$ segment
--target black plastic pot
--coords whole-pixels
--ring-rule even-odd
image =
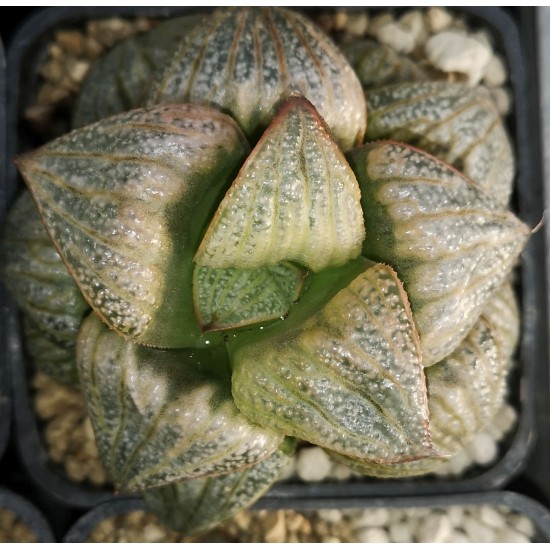
[[[517,493],[505,491],[495,491],[494,492],[463,494],[448,496],[412,497],[396,497],[369,499],[356,498],[354,499],[346,498],[330,501],[323,499],[304,499],[293,503],[292,509],[300,511],[339,508],[337,509],[400,508],[445,508],[453,506],[479,506],[484,505],[499,506],[503,505],[528,517],[536,527],[536,532],[532,542],[550,542],[550,511],[536,501]],[[102,521],[114,516],[140,510],[145,510],[143,500],[139,498],[123,498],[102,503],[85,514],[73,525],[64,537],[63,542],[80,543],[85,542],[96,526]],[[251,509],[282,509],[289,508],[289,502],[285,499],[264,498]]]
[[[17,494],[9,490],[0,488],[0,508],[11,510],[13,513],[35,533],[37,542],[56,542],[50,526],[40,511],[32,504],[24,498]]]
[[[498,461],[489,468],[474,468],[459,479],[448,480],[429,477],[410,480],[386,481],[373,480],[323,484],[281,483],[274,487],[266,496],[283,507],[296,507],[313,499],[426,495],[478,492],[501,488],[524,469],[535,435],[533,394],[539,369],[546,365],[546,281],[543,267],[544,235],[540,232],[532,237],[523,255],[518,278],[523,323],[521,344],[518,356],[518,368],[510,384],[510,399],[519,412],[519,421],[513,434],[502,442]],[[531,100],[532,91],[526,81],[526,66],[533,61],[524,50],[518,23],[519,12],[495,8],[461,8],[473,23],[493,33],[496,48],[507,58],[515,102],[514,111],[507,121],[516,145],[518,172],[515,197],[515,208],[520,218],[530,226],[535,227],[542,217],[542,182],[534,170],[539,143],[533,125],[536,106]],[[115,15],[132,17],[138,15],[161,17],[183,13],[184,8],[101,8],[79,7],[48,9],[37,14],[27,21],[13,38],[8,56],[8,158],[38,145],[23,123],[21,115],[25,100],[37,89],[38,75],[37,68],[44,59],[45,46],[57,29],[82,26],[87,19]],[[41,446],[37,423],[30,405],[28,386],[26,382],[29,366],[24,363],[15,307],[10,307],[2,318],[10,345],[9,362],[14,373],[15,414],[17,442],[25,466],[34,480],[58,499],[71,506],[87,507],[105,499],[107,495],[82,488],[70,483],[51,467]],[[9,205],[21,184],[13,165],[9,164],[4,201]]]

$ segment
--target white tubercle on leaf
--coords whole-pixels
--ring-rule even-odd
[[[311,103],[301,96],[293,95],[284,105],[248,158],[218,209],[195,256],[195,261],[200,265],[219,268],[237,267],[254,268],[265,265],[273,265],[283,261],[296,261],[315,271],[343,264],[359,255],[364,237],[364,229],[359,187],[354,174],[340,150],[332,140],[323,121]]]

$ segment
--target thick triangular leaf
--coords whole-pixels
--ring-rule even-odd
[[[80,89],[73,116],[73,127],[78,128],[116,114],[142,106],[143,95],[149,84],[153,73],[168,62],[170,55],[178,45],[203,19],[204,14],[197,14],[170,19],[160,23],[149,31],[126,39],[96,61],[90,70]]]
[[[488,427],[504,401],[505,391],[506,362],[503,357],[499,345],[501,338],[499,331],[488,319],[484,312],[472,330],[456,350],[441,362],[426,369],[430,426],[433,445],[441,458],[427,458],[402,464],[378,464],[373,462],[357,460],[330,452],[333,457],[365,475],[381,477],[397,477],[419,475],[433,471],[440,466],[444,457],[449,458],[471,440],[473,436]],[[493,308],[492,303],[485,311],[490,312]]]
[[[454,166],[489,192],[500,206],[507,206],[512,190],[515,171],[514,152],[499,113],[487,89],[481,87],[471,88],[459,84],[443,82],[423,82],[392,86],[367,92],[369,123],[367,135],[368,140],[389,139],[406,142],[419,147]]]
[[[71,386],[76,386],[79,384],[78,373],[76,362],[76,334],[62,342],[50,337],[48,333],[43,331],[31,318],[25,316],[24,323],[25,348],[31,357],[33,367],[45,373],[60,383]]]
[[[409,306],[401,284],[392,269],[381,264],[372,265],[341,291],[318,313],[297,329],[238,348],[232,353],[233,371],[233,396],[237,405],[247,416],[264,425],[343,454],[382,463],[394,463],[433,455],[429,433],[426,388],[418,340]]]
[[[224,522],[241,510],[248,508],[264,494],[279,477],[289,460],[295,445],[292,441],[285,441],[277,451],[261,462],[243,471],[225,475],[190,480],[157,488],[146,490],[143,495],[146,507],[172,529],[191,535],[203,533],[212,529]]]
[[[29,193],[25,191],[18,198],[8,215],[4,229],[2,245],[2,268],[4,281],[18,305],[23,311],[47,337],[63,344],[67,342],[74,344],[81,322],[89,307],[54,246],[40,218],[35,205]]]
[[[431,76],[426,69],[405,55],[399,55],[392,47],[370,40],[354,40],[342,45],[341,49],[356,73],[363,87],[368,92],[374,88],[397,83],[423,81],[429,80]],[[370,111],[369,116],[368,124],[370,125]]]
[[[195,309],[199,324],[203,331],[219,330],[247,325],[285,317],[294,301],[298,299],[304,276],[301,270],[290,264],[278,264],[274,266],[266,266],[254,269],[195,267],[193,286]]]
[[[503,210],[480,187],[448,165],[418,149],[394,142],[380,142],[359,148],[350,154],[350,162],[360,182],[367,235],[362,252],[369,258],[391,264],[403,282],[409,298],[421,339],[424,365],[428,366],[438,362],[453,351],[474,325],[485,304],[504,281],[515,264],[530,234],[529,228],[509,212]]]
[[[284,105],[248,158],[219,207],[195,256],[195,261],[200,265],[221,268],[233,267],[256,268],[265,265],[273,265],[286,260],[299,262],[315,271],[341,264],[359,256],[364,235],[363,219],[358,182],[344,157],[331,139],[322,120],[312,105],[302,96],[293,96]]]
[[[366,128],[366,108],[362,88],[353,70],[336,45],[309,20],[297,13],[283,8],[271,7],[219,8],[187,38],[164,69],[158,73],[153,81],[148,98],[148,105],[169,102],[187,102],[214,105],[231,114],[249,136],[255,141],[271,121],[278,105],[292,91],[299,91],[314,104],[331,129],[338,143],[346,150],[360,142]]]
[[[17,163],[34,196],[45,224],[58,249],[89,303],[109,325],[123,335],[148,345],[162,347],[179,347],[195,345],[200,335],[194,318],[192,295],[192,256],[198,245],[201,234],[248,151],[246,140],[234,122],[228,117],[214,110],[193,105],[164,105],[124,113],[70,133],[35,151],[19,157]]]
[[[231,397],[228,367],[224,348],[193,350],[155,350],[128,342],[111,331],[92,314],[83,324],[78,340],[78,369],[102,460],[111,480],[122,489],[133,491],[201,476],[226,474],[242,470],[271,455],[282,441],[283,436],[253,424],[236,408]]]

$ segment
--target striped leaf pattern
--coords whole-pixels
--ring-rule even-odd
[[[371,89],[378,87],[405,82],[415,82],[429,80],[431,75],[428,74],[427,70],[406,56],[398,54],[394,49],[389,46],[369,40],[354,40],[346,44],[342,44],[341,49],[356,73],[364,89],[369,93]],[[370,113],[367,108],[369,115],[369,126],[370,124]]]
[[[139,107],[143,105],[143,97],[154,71],[166,64],[170,55],[193,28],[201,23],[203,16],[198,14],[171,19],[162,22],[148,32],[126,39],[100,58],[92,67],[80,89],[73,115],[73,128],[81,127],[119,113]]]
[[[290,441],[285,441],[277,451],[261,462],[243,471],[219,476],[188,480],[183,482],[146,490],[143,494],[146,507],[172,529],[191,535],[203,533],[213,529],[240,511],[249,507],[261,497],[279,477],[283,470],[288,464],[295,445]]]
[[[283,436],[253,424],[237,410],[231,398],[229,372],[224,348],[197,350],[155,350],[128,342],[118,336],[92,314],[84,322],[79,335],[77,360],[80,377],[102,460],[110,477],[119,489],[134,491],[201,476],[227,474],[247,468],[272,454],[282,441]]]
[[[170,102],[187,102],[214,105],[229,113],[255,141],[274,116],[277,105],[293,91],[300,92],[313,103],[327,123],[341,147],[346,150],[359,143],[364,135],[366,124],[366,111],[364,95],[359,80],[344,56],[333,42],[309,20],[297,13],[283,8],[269,7],[219,8],[184,41],[164,70],[159,71],[152,84],[147,100],[149,105]]]
[[[73,132],[18,158],[17,164],[32,192],[49,233],[86,298],[101,318],[121,334],[143,344],[161,347],[180,347],[194,345],[200,335],[193,314],[192,289],[192,257],[199,242],[200,235],[248,152],[247,142],[235,123],[227,116],[208,108],[190,105],[164,105],[120,114]]]
[[[372,265],[341,291],[319,312],[298,328],[271,339],[267,337],[256,344],[245,345],[233,353],[233,396],[238,407],[249,417],[264,425],[340,453],[381,463],[397,463],[433,455],[429,431],[426,388],[418,340],[409,306],[401,284],[393,270],[381,264]]]
[[[507,327],[494,325],[491,321],[502,308],[496,303],[507,296],[508,289],[504,288],[497,292],[499,298],[490,302],[471,331],[455,351],[441,362],[426,369],[429,415],[432,441],[439,457],[422,459],[401,464],[381,464],[329,453],[336,459],[365,475],[380,477],[400,477],[420,475],[436,470],[445,458],[449,458],[471,440],[473,436],[489,426],[498,410],[504,402],[508,347],[504,341],[508,331]]]
[[[292,304],[298,298],[303,280],[303,272],[291,264],[278,264],[274,266],[266,266],[255,269],[239,269],[233,268],[219,269],[199,266],[195,267],[193,287],[195,309],[202,331],[218,330],[272,320],[286,316]]]
[[[369,122],[367,136],[368,140],[387,139],[406,142],[421,148],[454,166],[489,192],[500,206],[506,207],[512,191],[515,172],[514,153],[504,125],[487,89],[482,87],[470,88],[459,84],[440,82],[425,82],[392,86],[366,92],[369,112]]]
[[[195,256],[195,261],[200,265],[219,268],[237,267],[251,269],[284,261],[296,261],[315,271],[343,264],[359,255],[364,236],[363,217],[358,183],[344,156],[331,139],[315,108],[302,96],[297,95],[288,100],[248,158],[219,207]]]
[[[448,165],[422,151],[408,145],[392,142],[378,142],[355,150],[348,157],[360,183],[367,236],[362,251],[369,258],[392,265],[402,279],[410,301],[420,335],[425,367],[436,363],[453,351],[473,326],[486,303],[505,280],[513,267],[530,234],[530,229],[511,213],[500,208],[493,199],[478,186]]]
[[[37,329],[58,343],[74,343],[81,322],[89,307],[54,246],[41,220],[31,196],[28,191],[24,191],[15,202],[7,217],[3,235],[2,248],[2,273],[4,281],[20,308],[34,323]]]

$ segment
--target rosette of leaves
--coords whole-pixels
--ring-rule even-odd
[[[517,338],[517,309],[507,281],[531,232],[475,174],[494,174],[500,155],[479,154],[466,161],[488,163],[467,176],[449,164],[459,157],[439,159],[439,150],[424,151],[434,139],[412,145],[392,140],[360,144],[366,130],[367,104],[357,76],[337,46],[302,14],[281,8],[221,9],[187,33],[153,78],[143,106],[109,116],[18,157],[17,164],[33,196],[45,228],[77,288],[93,311],[80,326],[76,348],[78,371],[104,465],[119,491],[144,491],[148,503],[173,527],[194,533],[206,529],[259,498],[277,477],[297,438],[315,444],[360,471],[379,476],[417,475],[434,469],[488,423],[504,397],[504,382]],[[438,93],[430,106],[430,119],[457,132],[447,110],[440,114]],[[403,118],[405,127],[414,117],[414,103]],[[473,112],[482,119],[483,101]],[[383,118],[373,102],[374,120]],[[403,94],[416,95],[416,84]]]

